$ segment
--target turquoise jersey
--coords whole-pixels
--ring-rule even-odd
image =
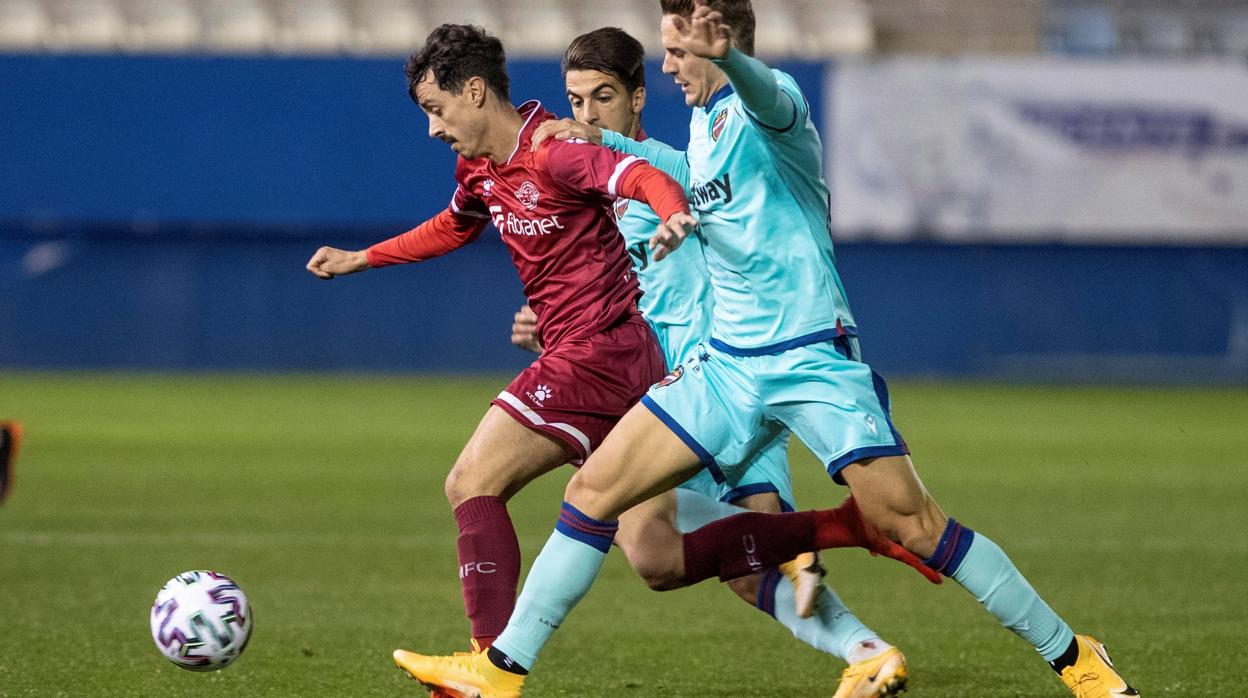
[[[707,341],[711,322],[711,298],[709,277],[701,241],[692,236],[672,254],[657,263],[652,260],[648,245],[660,223],[659,216],[642,202],[619,198],[614,207],[616,220],[635,268],[643,293],[638,303],[639,309],[651,325],[662,348],[669,368],[677,367],[698,343]],[[646,145],[676,153],[670,146],[648,138]]]
[[[690,202],[698,217],[713,291],[713,345],[734,354],[757,356],[857,332],[837,271],[829,227],[829,192],[822,178],[822,144],[810,118],[809,105],[791,75],[771,69],[781,91],[794,103],[792,123],[778,129],[761,123],[748,112],[729,84],[712,97],[707,108],[694,108],[691,119],[689,149],[684,158],[674,158],[614,134],[604,133],[604,145],[643,156],[687,186]]]

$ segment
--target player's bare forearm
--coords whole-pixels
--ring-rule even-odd
[[[308,262],[305,268],[320,279],[331,280],[335,277],[362,271],[370,268],[365,251],[347,251],[326,246],[318,249]]]

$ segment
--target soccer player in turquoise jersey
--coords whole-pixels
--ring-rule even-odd
[[[511,620],[488,653],[468,661],[424,656],[415,674],[429,685],[457,685],[463,694],[499,698],[517,696],[542,647],[595,580],[622,513],[705,467],[726,480],[762,443],[787,426],[851,489],[851,502],[868,522],[968,590],[1001,623],[1035,647],[1076,697],[1101,698],[1138,695],[1114,669],[1102,644],[1089,636],[1075,635],[992,540],[947,516],[924,487],[892,422],[885,383],[860,359],[855,325],[835,270],[827,223],[827,190],[821,179],[820,146],[805,99],[791,78],[751,58],[753,15],[747,0],[661,0],[664,68],[680,85],[693,112],[688,163],[691,201],[699,216],[715,298],[712,341],[706,353],[686,359],[682,379],[655,386],[622,420],[569,483],[557,527],[531,569]],[[786,559],[797,551],[838,545],[821,534],[820,512],[778,514],[742,514],[710,525],[719,536],[702,542],[717,554],[702,561],[686,547],[686,568],[716,564],[721,578],[741,575],[748,566],[735,563],[731,551],[762,565]],[[658,258],[679,244],[678,235],[660,233],[653,239]]]
[[[742,512],[741,508],[769,512],[792,511],[794,501],[787,463],[787,431],[759,451],[738,481],[719,483],[705,470],[670,492],[664,493],[624,515],[615,541],[633,566],[656,589],[671,588],[683,573],[678,563],[682,553],[679,531],[690,532],[713,520]],[[857,619],[822,581],[822,572],[814,553],[804,553],[791,563],[727,582],[740,597],[771,615],[806,643],[851,663],[844,671],[836,698],[894,695],[906,686],[907,672],[903,655]],[[700,240],[693,236],[661,263],[651,262],[648,244],[660,222],[653,210],[638,202],[622,198],[614,204],[617,223],[644,290],[638,307],[654,330],[669,366],[676,367],[709,338],[712,305],[710,284]],[[684,158],[681,154],[646,136],[640,121],[646,98],[644,52],[640,43],[621,29],[603,27],[576,38],[567,48],[562,65],[568,98],[578,124],[610,130]],[[511,340],[517,345],[540,353],[535,314],[525,306],[516,314]]]

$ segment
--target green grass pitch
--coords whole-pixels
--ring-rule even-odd
[[[442,494],[442,477],[504,378],[97,374],[92,373],[0,375],[0,418],[21,418],[28,430],[13,496],[0,511],[0,696],[424,696],[390,664],[393,647],[440,652],[464,649],[468,637],[456,575],[453,520]],[[1243,687],[1248,557],[1248,392],[1241,390],[1037,387],[897,382],[893,387],[896,421],[911,444],[921,476],[948,512],[999,542],[1051,604],[1077,629],[1105,639],[1120,666],[1145,696],[1231,695]],[[527,696],[831,696],[843,665],[796,642],[785,630],[714,582],[662,595],[645,589],[616,552],[609,557],[602,579],[552,642],[529,682]],[[829,552],[830,581],[859,616],[906,652],[912,668],[911,695],[929,697],[1062,696],[1065,690],[1027,645],[1001,628],[956,584],[931,587],[906,568],[856,550]],[[237,665],[220,672],[199,675],[177,668],[159,656],[148,633],[148,609],[159,586],[176,572],[211,567],[236,577],[250,597],[257,618],[252,643]],[[541,480],[512,502],[526,562],[549,536],[570,468]],[[800,447],[793,454],[796,489],[802,507],[830,506],[845,496]]]

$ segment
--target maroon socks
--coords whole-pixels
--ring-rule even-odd
[[[785,514],[742,513],[717,520],[683,536],[685,565],[685,584],[693,584],[714,576],[724,581],[755,573],[790,560],[800,553],[815,549],[816,531],[815,511]]]
[[[517,537],[504,502],[496,496],[480,496],[465,501],[453,511],[460,532],[457,542],[459,572],[466,612],[472,627],[472,635],[482,649],[489,647],[506,626],[514,607],[520,570],[520,555]]]
[[[716,575],[725,581],[761,571],[766,568],[788,562],[801,552],[846,547],[863,547],[875,554],[891,557],[911,566],[934,583],[940,583],[940,577],[911,553],[887,538],[863,519],[855,500],[851,496],[836,509],[780,514],[743,513],[715,521],[683,536],[685,573],[684,583],[693,584]]]

